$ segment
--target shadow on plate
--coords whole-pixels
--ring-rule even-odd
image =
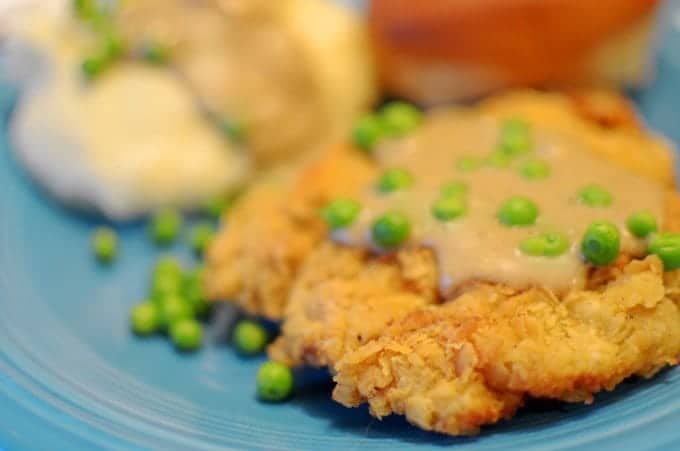
[[[555,427],[576,418],[585,419],[594,417],[609,405],[646,389],[653,385],[666,383],[672,369],[665,369],[651,379],[632,378],[621,383],[614,392],[599,393],[592,405],[570,404],[553,400],[532,399],[510,420],[483,428],[480,437],[451,437],[421,430],[409,424],[402,416],[392,415],[381,420],[371,417],[365,405],[354,409],[348,409],[333,401],[330,396],[334,385],[327,371],[307,369],[296,375],[297,384],[296,393],[290,404],[317,418],[326,418],[330,428],[376,440],[389,438],[413,444],[423,444],[439,446],[446,446],[468,444],[492,435],[522,432],[536,432]]]

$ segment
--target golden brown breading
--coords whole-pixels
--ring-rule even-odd
[[[364,156],[350,149],[339,148],[331,151],[317,162],[307,167],[291,181],[288,177],[274,180],[266,179],[253,188],[238,204],[228,218],[228,226],[219,234],[207,255],[206,293],[210,299],[235,301],[249,313],[261,315],[273,319],[280,319],[288,299],[290,288],[295,279],[298,269],[308,254],[325,236],[326,229],[318,213],[319,209],[333,197],[348,194],[374,175],[375,169]]]
[[[308,257],[292,290],[283,325],[282,337],[268,350],[274,359],[293,365],[304,363],[315,366],[332,365],[348,351],[379,335],[388,324],[425,305],[438,302],[438,277],[431,269],[437,267],[432,251],[424,249],[410,249],[387,258],[376,258],[365,250],[348,248],[325,242]]]
[[[372,413],[379,418],[392,413],[405,414],[408,420],[422,428],[450,434],[475,434],[481,425],[492,423],[511,414],[527,396],[558,399],[571,402],[592,401],[592,394],[603,389],[610,390],[625,378],[632,375],[651,376],[664,366],[676,363],[680,350],[680,315],[677,274],[667,276],[676,280],[666,290],[661,262],[652,256],[643,261],[630,261],[619,277],[597,291],[574,292],[561,299],[538,288],[517,293],[490,285],[482,285],[445,304],[418,309],[390,327],[376,339],[345,355],[336,365],[334,399],[349,407],[368,401]]]
[[[622,258],[615,266],[597,275],[601,281],[597,289],[573,292],[561,299],[540,288],[522,291],[491,284],[468,284],[463,294],[440,305],[436,295],[437,267],[430,250],[406,249],[389,258],[372,257],[364,251],[326,243],[312,253],[302,269],[286,314],[281,338],[269,349],[271,357],[289,364],[327,365],[337,371],[334,398],[349,407],[368,402],[374,415],[382,417],[391,413],[405,414],[410,421],[423,428],[451,434],[477,433],[478,427],[512,415],[526,396],[554,398],[569,401],[590,401],[594,392],[611,388],[630,375],[650,376],[667,364],[676,364],[680,349],[680,271],[663,275],[659,259],[652,256],[643,261]]]

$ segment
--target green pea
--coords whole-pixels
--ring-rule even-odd
[[[464,172],[468,172],[476,170],[482,167],[485,162],[483,158],[479,156],[473,155],[461,156],[457,161],[456,164],[457,169]]]
[[[215,227],[211,223],[205,222],[201,222],[193,227],[191,233],[191,246],[195,253],[201,256],[215,237]]]
[[[179,260],[172,256],[167,255],[159,258],[154,267],[153,272],[154,277],[161,275],[167,275],[171,276],[180,277],[183,271],[182,266]]]
[[[82,73],[86,80],[91,81],[98,77],[108,67],[110,60],[104,55],[97,55],[86,58],[82,61],[81,65],[81,69]]]
[[[388,136],[393,137],[401,137],[409,133],[418,127],[422,121],[422,112],[412,105],[404,102],[390,102],[381,109],[379,117],[383,132]]]
[[[211,218],[217,220],[221,218],[230,208],[233,204],[234,198],[230,196],[218,196],[204,202],[201,209],[202,213]]]
[[[432,213],[434,217],[441,221],[450,221],[458,218],[464,215],[468,209],[465,200],[458,196],[446,196],[437,200],[432,207]]]
[[[224,136],[228,138],[231,142],[237,144],[241,144],[245,142],[247,138],[247,132],[246,125],[242,122],[228,119],[224,119],[219,122],[219,128]]]
[[[530,124],[526,121],[522,119],[516,117],[514,118],[508,118],[504,120],[502,124],[501,129],[502,134],[518,134],[525,135],[530,133]]]
[[[178,294],[176,295],[171,295],[160,301],[159,306],[160,316],[162,325],[168,326],[180,319],[189,318],[193,318],[194,313],[188,302]]]
[[[79,19],[84,20],[89,20],[96,14],[96,10],[95,5],[93,0],[72,0],[72,8],[74,13]]]
[[[359,203],[352,199],[346,198],[338,198],[322,209],[321,214],[326,223],[330,229],[334,230],[350,226],[356,219],[361,211],[361,207]]]
[[[172,341],[176,348],[182,351],[195,351],[201,347],[203,338],[203,331],[201,326],[194,318],[181,318],[174,322],[170,326],[169,333]]]
[[[199,266],[186,274],[183,284],[182,293],[197,317],[205,317],[210,311],[211,306],[206,300],[203,288],[203,276],[204,270],[202,266]]]
[[[146,301],[134,307],[130,313],[130,322],[133,332],[139,335],[149,335],[158,331],[160,327],[161,323],[160,313],[157,306],[152,302]]]
[[[533,236],[525,239],[520,242],[519,248],[522,253],[526,255],[533,256],[543,256],[545,251],[545,241],[542,236]]]
[[[151,64],[158,65],[164,65],[168,63],[169,57],[170,52],[168,47],[162,44],[157,41],[149,41],[144,44],[142,54],[142,58],[147,62]]]
[[[519,172],[522,177],[529,180],[536,180],[543,179],[549,176],[551,171],[550,167],[547,162],[537,159],[533,159],[523,163],[519,168]]]
[[[440,191],[441,195],[446,197],[451,196],[465,196],[468,192],[468,186],[465,182],[459,181],[449,181],[442,185]]]
[[[384,135],[381,121],[376,115],[367,115],[360,119],[354,128],[353,137],[354,144],[359,148],[368,153],[372,152]]]
[[[378,181],[378,190],[383,193],[388,193],[408,188],[412,185],[414,181],[411,173],[404,169],[400,168],[391,168],[383,172]]]
[[[94,232],[92,238],[92,246],[97,260],[103,263],[110,263],[117,257],[118,238],[116,233],[111,227],[99,227]]]
[[[107,59],[111,61],[117,58],[122,55],[125,49],[125,44],[122,37],[115,33],[109,30],[104,34],[103,38],[104,42],[103,46],[104,50],[103,52]]]
[[[539,210],[536,204],[530,199],[520,196],[514,196],[505,201],[498,210],[497,215],[498,220],[503,224],[507,226],[529,226],[534,224],[539,214]]]
[[[238,323],[234,329],[232,340],[238,352],[244,355],[253,355],[263,352],[268,340],[268,333],[261,325],[253,321],[247,320],[243,320]]]
[[[589,185],[581,189],[578,193],[578,199],[581,203],[590,207],[603,207],[611,205],[613,201],[613,196],[602,187],[592,184],[594,185]]]
[[[149,232],[154,241],[160,245],[167,245],[175,241],[182,224],[182,218],[179,212],[174,209],[166,208],[155,213],[153,216],[149,225]]]
[[[487,159],[487,164],[492,167],[501,169],[506,168],[512,164],[513,156],[501,151],[496,150]]]
[[[562,255],[568,250],[570,242],[567,236],[561,233],[553,232],[549,232],[527,238],[521,241],[519,246],[522,253],[532,256],[555,257]]]
[[[160,302],[169,297],[181,294],[182,286],[182,280],[181,276],[175,276],[168,274],[161,274],[153,277],[151,288],[151,298],[155,301]]]
[[[556,257],[561,255],[565,253],[569,248],[570,244],[569,239],[565,234],[555,232],[551,232],[543,235],[545,243],[544,256],[549,257]]]
[[[645,238],[649,235],[657,230],[657,223],[651,212],[645,210],[641,210],[631,214],[627,220],[627,228],[633,235],[639,238]]]
[[[651,240],[649,246],[649,253],[658,256],[663,262],[665,270],[674,270],[680,268],[680,234],[667,232],[654,235]]]
[[[189,279],[196,281],[201,281],[203,278],[205,274],[206,269],[204,265],[200,264],[195,266],[186,274],[186,278]]]
[[[529,124],[527,122],[520,119],[508,119],[502,123],[498,150],[509,155],[515,155],[531,151],[533,146]]]
[[[396,211],[390,211],[381,216],[373,223],[372,230],[373,241],[380,246],[384,248],[390,248],[398,246],[402,244],[409,238],[411,231],[411,227],[409,219],[403,213]]]
[[[581,251],[585,260],[596,266],[605,266],[614,262],[619,255],[620,247],[620,234],[618,228],[612,223],[605,221],[595,221],[589,226],[584,235],[581,244]]]
[[[159,301],[170,295],[175,295],[180,292],[182,280],[182,268],[181,264],[176,258],[169,256],[165,256],[158,260],[152,272],[151,287],[151,295],[153,299]]]
[[[293,391],[294,381],[291,370],[286,366],[278,362],[270,361],[262,364],[258,370],[256,381],[258,395],[261,400],[271,402],[280,402],[290,397]]]

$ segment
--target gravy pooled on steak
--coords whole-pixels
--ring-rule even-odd
[[[535,128],[519,119],[502,120],[459,109],[447,109],[428,115],[421,125],[405,138],[385,141],[376,150],[375,156],[384,172],[382,178],[365,187],[357,200],[362,209],[352,224],[333,232],[333,239],[352,246],[376,246],[373,229],[376,219],[388,212],[397,212],[408,220],[410,234],[406,244],[421,244],[432,248],[438,257],[442,290],[444,294],[468,280],[491,280],[519,288],[536,285],[560,292],[584,287],[587,267],[581,254],[581,243],[586,230],[594,221],[607,221],[618,227],[620,235],[620,252],[639,257],[646,253],[646,241],[631,234],[626,226],[627,219],[635,212],[644,211],[651,214],[662,229],[664,191],[660,186],[605,161],[584,150],[578,141],[547,129]],[[534,246],[537,240],[547,239],[554,247],[544,253]]]

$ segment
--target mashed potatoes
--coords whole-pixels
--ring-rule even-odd
[[[93,84],[84,83],[78,71],[80,62],[89,45],[88,35],[77,28],[70,17],[33,17],[29,18],[30,25],[5,46],[11,60],[6,67],[18,73],[24,84],[24,91],[11,124],[11,136],[17,156],[33,176],[55,196],[69,204],[88,209],[96,209],[112,219],[127,219],[147,212],[161,205],[191,206],[243,184],[249,172],[249,162],[243,151],[234,148],[199,114],[192,96],[168,70],[154,68],[131,62],[118,63]],[[35,68],[32,73],[20,74],[27,68]]]
[[[83,58],[97,48],[90,30],[73,19],[65,3],[57,15],[33,12],[12,24],[10,39],[0,48],[5,64],[0,64],[0,73],[7,72],[25,88],[10,130],[16,153],[31,174],[47,189],[66,203],[100,211],[114,220],[136,217],[164,205],[191,207],[210,197],[241,187],[255,168],[270,165],[312,150],[346,130],[356,116],[372,101],[374,92],[371,66],[360,21],[352,14],[320,0],[290,0],[274,4],[252,0],[223,3],[212,1],[146,1],[122,2],[117,26],[129,45],[131,57],[146,40],[155,40],[169,46],[171,66],[153,68],[126,58],[117,62],[92,83],[85,83],[78,69]],[[200,112],[246,125],[247,141],[239,147],[223,138]]]

